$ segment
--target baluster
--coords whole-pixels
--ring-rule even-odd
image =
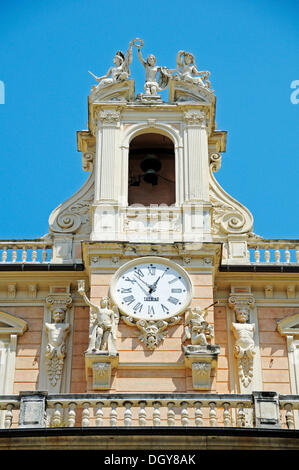
[[[104,414],[102,408],[104,405],[104,403],[102,402],[97,402],[96,418],[95,422],[97,424],[95,425],[99,427],[103,426],[103,416]]]
[[[42,261],[44,264],[47,260],[47,251],[46,247],[43,247],[42,253],[41,255]]]
[[[131,426],[132,418],[132,413],[131,409],[132,403],[128,401],[127,400],[124,404],[126,409],[124,413],[124,425],[127,427]]]
[[[27,252],[27,248],[25,247],[23,247],[21,256],[22,262],[23,263],[25,263],[27,261],[27,257],[28,253]]]
[[[223,403],[223,409],[224,407],[223,413],[223,417],[224,427],[230,427],[231,425],[231,417],[229,409],[230,404],[226,402],[227,403]]]
[[[289,247],[286,247],[284,253],[284,258],[286,263],[290,263],[290,256],[291,258],[290,252],[288,248]]]
[[[7,251],[7,247],[3,247],[2,256],[1,255],[1,260],[4,264],[7,260],[8,255]]]
[[[60,403],[56,403],[55,405],[55,409],[52,420],[52,425],[55,427],[60,427],[62,424],[62,404]]]
[[[280,261],[281,254],[279,249],[277,249],[274,251],[274,255],[276,263],[279,263]]]
[[[243,403],[239,403],[238,406],[239,407],[237,413],[237,423],[238,427],[245,427],[245,413],[243,407],[244,406]]]
[[[181,413],[181,420],[182,426],[188,426],[189,422],[189,416],[187,406],[188,408],[188,402],[182,402],[181,404],[182,408]]]
[[[110,424],[113,428],[114,427],[117,425],[117,409],[118,403],[116,402],[111,402],[110,420]]]
[[[13,405],[9,404],[8,404],[6,408],[4,423],[4,427],[5,429],[9,429],[11,427],[12,423],[12,419],[13,415],[12,412]]]
[[[202,426],[203,422],[203,418],[202,420],[203,414],[201,410],[201,402],[198,401],[196,402],[195,403],[196,408],[195,413],[195,423],[197,427]]]
[[[147,416],[145,408],[146,404],[147,404],[146,401],[141,401],[139,402],[140,408],[138,415],[139,421],[139,426],[146,426],[146,418]]]
[[[294,416],[293,418],[292,408],[293,408],[291,403],[290,405],[289,403],[285,405],[286,413],[286,422],[288,429],[295,429]]]
[[[266,247],[265,250],[264,254],[265,262],[268,263],[270,262],[270,251],[268,247]]]
[[[171,427],[175,425],[175,412],[173,408],[174,408],[175,403],[173,402],[168,402],[167,405],[168,406],[167,417],[168,426]]]
[[[82,418],[82,427],[88,427],[89,425],[90,418],[89,403],[87,402],[86,401],[83,405]]]
[[[75,403],[69,403],[68,411],[67,422],[67,426],[70,427],[74,427],[75,425],[76,417],[76,413],[75,409],[76,405]]]
[[[12,251],[11,259],[12,263],[15,263],[17,260],[17,249],[14,247]]]
[[[217,424],[217,414],[215,409],[216,403],[214,402],[210,402],[209,404],[210,408],[209,417],[210,426],[213,427],[215,427]]]
[[[257,246],[254,252],[254,258],[256,263],[259,263],[260,261],[260,251],[258,247]]]
[[[36,263],[38,255],[37,250],[37,248],[35,247],[32,248],[32,252],[31,259],[32,263]]]
[[[161,403],[159,402],[154,402],[153,405],[154,405],[153,418],[153,425],[156,426],[160,426],[160,408],[159,410]]]
[[[299,246],[296,246],[296,254],[295,252],[296,258],[296,262],[299,263]]]

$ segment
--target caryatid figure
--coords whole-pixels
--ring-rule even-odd
[[[249,308],[245,305],[241,306],[235,306],[235,311],[237,322],[233,322],[231,326],[236,341],[234,347],[234,355],[238,361],[239,377],[246,388],[252,380],[253,374],[253,361],[255,353],[255,344],[254,340],[255,324],[251,323],[247,323],[249,316]]]
[[[63,308],[54,308],[52,316],[53,320],[53,323],[46,323],[45,328],[48,338],[48,342],[46,348],[45,355],[47,363],[48,375],[51,385],[55,386],[61,377],[64,361],[66,354],[66,348],[65,341],[68,334],[70,330],[70,323],[63,323],[65,315],[65,312]]]

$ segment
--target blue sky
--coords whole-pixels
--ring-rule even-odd
[[[291,104],[291,83],[299,78],[299,1],[253,0],[214,0],[210,2],[167,0],[160,2],[147,1],[55,0],[0,0],[1,11],[0,22],[1,47],[0,52],[0,80],[5,84],[5,104],[0,104],[0,147],[1,161],[0,238],[36,238],[48,232],[48,216],[54,208],[73,194],[84,182],[89,175],[81,168],[81,154],[77,151],[76,130],[86,129],[87,117],[87,96],[94,82],[87,70],[99,75],[105,74],[117,49],[125,50],[131,38],[140,37],[144,40],[144,54],[155,53],[159,65],[175,66],[176,52],[181,49],[193,52],[200,70],[210,70],[212,85],[217,97],[216,122],[219,129],[228,131],[227,153],[223,154],[222,168],[215,176],[225,190],[242,203],[254,214],[254,232],[267,238],[299,238],[298,196],[299,176],[299,104]],[[135,92],[143,91],[144,71],[135,51],[131,72],[136,81]]]

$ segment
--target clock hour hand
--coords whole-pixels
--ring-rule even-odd
[[[150,295],[152,292],[155,292],[157,285],[158,282],[161,277],[162,276],[159,276],[154,283],[154,284],[151,285],[149,291]]]

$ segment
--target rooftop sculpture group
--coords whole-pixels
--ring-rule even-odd
[[[133,58],[132,47],[136,46],[139,60],[145,69],[145,77],[144,92],[143,96],[148,97],[159,97],[158,93],[167,87],[171,79],[178,82],[191,84],[212,92],[210,88],[211,85],[209,80],[210,72],[206,71],[199,71],[196,66],[194,56],[192,53],[181,50],[177,53],[175,68],[169,68],[165,66],[158,66],[155,55],[149,54],[145,60],[140,52],[144,44],[142,39],[136,38],[130,42],[126,54],[118,50],[113,60],[113,66],[109,68],[106,75],[99,77],[90,72],[93,77],[100,83],[92,89],[97,91],[117,83],[127,80],[130,76],[130,67]]]

